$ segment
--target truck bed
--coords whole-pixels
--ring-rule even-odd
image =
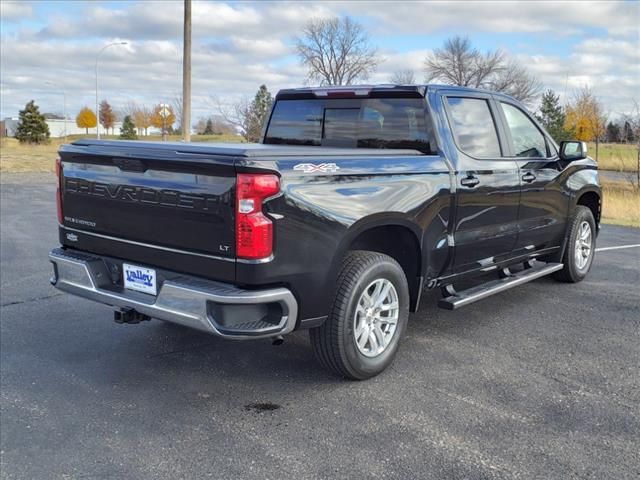
[[[156,152],[186,153],[203,155],[240,157],[249,158],[259,158],[311,156],[317,157],[326,156],[404,156],[425,155],[421,152],[413,149],[396,149],[390,150],[370,148],[347,148],[285,145],[250,143],[172,142],[126,141],[118,141],[85,139],[75,141],[72,146],[87,148],[87,152],[98,152],[117,148],[119,150],[145,151],[149,154]]]
[[[60,148],[63,216],[60,232],[60,241],[64,246],[202,276],[216,280],[234,282],[236,277],[235,206],[236,174],[245,171],[263,171],[279,175],[277,160],[288,159],[304,163],[306,158],[314,158],[348,157],[417,156],[422,153],[414,150],[357,149],[255,144],[230,144],[89,140],[80,140]]]

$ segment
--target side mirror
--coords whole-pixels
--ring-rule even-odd
[[[562,141],[560,144],[560,158],[563,160],[570,161],[581,160],[587,158],[587,146],[586,142],[576,141]]]

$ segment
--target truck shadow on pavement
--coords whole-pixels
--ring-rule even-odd
[[[268,340],[231,341],[222,339],[178,325],[154,320],[151,324],[125,325],[120,328],[142,328],[152,332],[139,346],[145,356],[145,362],[152,362],[156,372],[174,369],[181,374],[205,374],[206,382],[212,382],[220,378],[233,378],[239,381],[254,382],[267,379],[272,382],[283,382],[289,384],[305,385],[342,383],[346,381],[327,373],[315,360],[306,330],[287,335],[283,344],[275,346]],[[498,301],[494,300],[456,311],[448,311],[437,308],[438,292],[425,292],[419,311],[410,315],[408,327],[399,352],[400,357],[411,353],[412,349],[419,348],[430,339],[445,337],[452,339],[471,336],[476,332],[489,329],[504,316],[503,308],[510,310],[522,300],[522,287],[519,294],[520,300],[513,297],[511,292],[503,293]]]
[[[124,325],[118,328],[143,333],[131,342],[140,342],[136,349],[145,356],[145,362],[153,362],[155,372],[160,372],[166,369],[176,369],[183,372],[205,372],[209,380],[219,376],[232,377],[250,382],[266,378],[272,381],[284,380],[289,383],[305,384],[342,382],[342,380],[324,371],[314,358],[307,331],[299,331],[286,336],[283,345],[274,345],[268,340],[229,341],[174,324],[154,320],[140,325]],[[482,330],[491,330],[504,322],[504,317],[511,317],[514,309],[519,309],[529,298],[534,302],[537,289],[548,289],[556,283],[551,279],[540,279],[532,284],[538,287],[530,290],[527,285],[457,311],[448,311],[437,308],[438,292],[425,292],[419,311],[410,315],[408,327],[400,349],[400,355],[416,346],[412,339],[420,343],[443,336],[451,338],[468,337],[475,334],[486,335]]]

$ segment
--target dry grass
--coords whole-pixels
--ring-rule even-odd
[[[633,144],[600,144],[598,150],[598,165],[599,169],[608,170],[630,172],[636,172],[638,168],[638,152],[637,145]],[[595,144],[591,142],[588,146],[588,152],[591,157],[595,158]]]
[[[53,172],[55,167],[55,160],[59,146],[64,142],[59,139],[53,139],[48,145],[22,145],[13,138],[5,138],[0,145],[0,173],[46,172]],[[640,190],[629,183],[617,182],[603,182],[603,222],[628,226],[640,227]],[[600,168],[604,168],[603,161],[608,154],[613,159],[622,159],[623,168],[629,166],[633,146],[621,145],[603,145],[600,164]],[[193,141],[238,142],[241,137],[233,136],[194,136]],[[169,140],[178,141],[180,137],[170,135]],[[160,137],[145,137],[145,139],[159,141]],[[618,165],[612,160],[607,166]],[[79,137],[73,137],[70,141]]]
[[[3,138],[0,144],[0,172],[5,173],[48,172],[54,171],[58,147],[64,143],[64,139],[51,139],[50,143],[45,145],[37,145],[21,144],[14,138]],[[194,135],[191,139],[195,142],[214,142],[239,143],[243,138],[235,135]],[[161,136],[150,136],[140,138],[146,141],[161,141]],[[85,137],[81,135],[68,136],[68,142]],[[180,141],[182,137],[169,135],[167,139],[171,141]],[[117,139],[117,136],[102,136],[106,139]]]
[[[15,138],[3,138],[0,147],[0,172],[5,173],[46,172],[53,172],[55,168],[56,153],[59,146],[62,142],[53,139],[49,144],[43,145],[36,145],[20,144]]]
[[[628,183],[608,182],[603,182],[603,203],[602,222],[607,223],[640,228],[640,189]]]

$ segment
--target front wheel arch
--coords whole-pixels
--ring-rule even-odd
[[[560,261],[563,265],[563,269],[555,273],[554,276],[557,280],[564,282],[575,283],[582,281],[588,273],[593,263],[596,245],[596,224],[591,210],[587,207],[583,205],[577,205],[569,221],[567,231],[567,237],[563,254]],[[588,259],[586,265],[578,265],[576,261],[576,255],[579,256],[580,248],[578,241],[581,226],[588,224],[589,238]]]
[[[596,225],[596,229],[599,230],[600,220],[601,220],[602,202],[601,195],[595,191],[591,190],[582,193],[578,196],[576,202],[576,206],[584,206],[590,209],[592,213]]]

